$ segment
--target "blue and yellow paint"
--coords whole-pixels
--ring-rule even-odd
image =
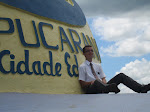
[[[84,26],[86,24],[86,20],[84,15],[82,11],[78,5],[74,0],[43,0],[45,1],[37,0],[17,0],[13,1],[7,0],[0,0],[0,2],[4,3],[11,6],[24,10],[32,13],[35,14],[45,17],[60,21],[71,25]]]
[[[26,93],[61,94],[76,94],[83,93],[78,82],[78,68],[80,64],[84,61],[84,57],[82,54],[82,47],[88,44],[93,45],[95,57],[93,61],[100,62],[100,57],[95,40],[93,37],[84,15],[80,8],[74,0],[32,0],[33,1],[25,0],[17,0],[13,1],[7,0],[0,0],[0,64],[0,92],[17,92]]]

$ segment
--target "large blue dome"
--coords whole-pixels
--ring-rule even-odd
[[[84,26],[86,23],[85,15],[83,13],[81,9],[75,1],[76,0],[70,0],[70,3],[73,3],[69,5],[69,0],[4,0],[0,0],[0,2],[4,3],[8,5],[13,6],[17,8],[19,8],[32,13],[45,17],[60,21],[71,25],[82,26]]]

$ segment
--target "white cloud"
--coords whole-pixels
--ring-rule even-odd
[[[120,40],[120,37],[125,38],[129,38],[129,36],[133,35],[135,31],[131,28],[134,26],[131,20],[127,18],[104,18],[100,17],[98,18],[93,20],[93,26],[94,30],[97,35],[102,36],[102,39],[109,41],[115,41]],[[126,34],[126,32],[130,32],[130,34]],[[133,30],[132,31],[132,32],[129,31]]]
[[[139,83],[142,84],[146,84],[150,83],[150,61],[147,61],[147,60],[143,58],[140,62],[140,60],[136,60],[133,62],[131,62],[125,65],[125,67],[121,68],[121,69],[120,71],[115,74],[117,74],[121,72],[124,73],[130,77],[135,80]],[[134,93],[132,90],[128,88],[121,84],[122,85],[119,85],[120,90],[121,88],[121,93]]]
[[[133,18],[137,17],[146,16],[150,16],[149,9],[150,11],[150,1],[148,0],[110,0],[112,1],[108,0],[75,0],[79,5],[87,17],[105,16],[111,16],[111,17],[123,15],[126,16],[135,17]]]
[[[134,19],[130,18],[104,18],[100,17],[93,20],[92,29],[96,35],[100,36],[101,39],[108,41],[112,41],[115,43],[105,48],[103,47],[100,48],[101,52],[107,54],[111,56],[141,56],[150,53],[150,48],[149,50],[150,44],[150,23],[149,19],[144,18],[138,18]]]
[[[106,48],[102,47],[101,46],[101,50],[102,52],[107,54],[111,56],[117,56],[115,57],[120,56],[143,56],[141,55],[149,54],[150,52],[150,41],[141,40],[140,38],[134,38],[130,39],[124,39],[120,41],[119,41],[112,45]]]
[[[93,20],[93,25],[91,30],[95,30],[91,32],[93,32],[102,39],[108,41],[113,41],[114,43],[112,45],[100,48],[100,52],[105,55],[106,54],[112,56],[141,56],[150,53],[150,48],[149,50],[150,44],[150,20],[149,22],[150,14],[150,0],[115,0],[111,1],[103,0],[76,0],[76,1],[79,5],[87,17],[95,17],[97,18]]]
[[[148,26],[147,27],[144,32],[143,34],[143,38],[146,40],[150,41],[150,25]]]

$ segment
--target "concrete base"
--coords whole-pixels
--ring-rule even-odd
[[[131,94],[95,94],[91,95],[83,94],[38,94],[18,93],[0,93],[0,112],[150,112],[150,94],[135,94],[137,93]]]

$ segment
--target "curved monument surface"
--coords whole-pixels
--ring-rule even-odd
[[[82,54],[82,47],[88,44],[92,45],[94,49],[94,61],[100,62],[100,57],[98,49],[94,38],[93,37],[84,15],[82,11],[78,5],[74,0],[43,0],[45,1],[37,0],[17,0],[13,1],[7,0],[0,0],[0,64],[0,92],[13,92],[30,93],[53,94],[77,94],[82,93],[78,80],[78,68],[80,64],[84,61],[84,57]]]

